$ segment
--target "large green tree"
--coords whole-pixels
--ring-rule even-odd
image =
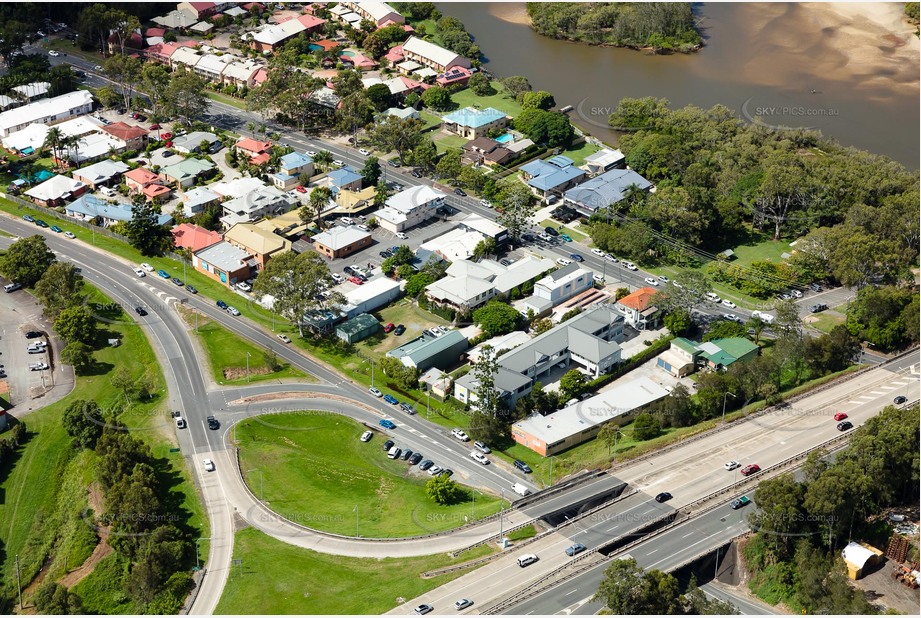
[[[0,258],[0,273],[11,281],[30,287],[40,280],[43,275],[56,260],[54,253],[48,248],[43,235],[34,235],[16,240]]]
[[[645,572],[632,558],[614,560],[606,570],[598,590],[593,599],[602,602],[615,615],[637,614],[670,615],[681,613],[678,582],[671,575],[655,570]]]
[[[35,286],[35,294],[43,304],[45,315],[52,320],[56,319],[62,310],[72,306],[80,304],[85,300],[85,296],[82,292],[84,284],[83,278],[77,271],[72,263],[56,262],[47,269]]]
[[[77,305],[62,310],[54,324],[54,328],[66,343],[79,342],[90,346],[96,338],[97,326],[96,320],[85,305]]]
[[[482,332],[491,337],[511,332],[515,327],[521,318],[521,314],[513,307],[507,303],[494,300],[479,308],[474,311],[473,316],[474,322],[480,326]]]
[[[80,448],[95,449],[97,441],[102,434],[105,421],[102,411],[95,401],[75,400],[68,405],[62,416],[62,422],[65,430],[71,438],[73,444]]]
[[[171,249],[173,245],[173,237],[170,231],[166,226],[159,224],[158,219],[159,214],[158,208],[149,203],[143,202],[132,206],[132,219],[124,224],[125,234],[132,246],[146,256],[158,256]]]
[[[169,115],[177,116],[183,124],[190,125],[204,115],[210,105],[205,93],[206,83],[201,77],[194,73],[186,71],[178,71],[173,74],[169,84],[164,93],[165,107]]]
[[[341,304],[345,301],[339,292],[330,293],[326,299],[320,295],[331,282],[329,268],[323,257],[313,251],[299,254],[288,252],[273,258],[255,280],[254,291],[258,296],[269,295],[274,298],[273,311],[297,324],[301,335],[304,336],[304,315],[308,311]]]

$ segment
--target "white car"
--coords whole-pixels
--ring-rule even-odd
[[[371,154],[367,149],[361,148],[360,150],[359,148],[359,153],[365,156],[367,156]]]
[[[428,474],[432,476],[436,476],[437,475],[443,471],[443,468],[437,465],[433,465],[432,467],[428,469]]]
[[[103,71],[104,69],[105,68],[101,65],[95,65],[94,68],[95,71]]]
[[[371,387],[370,386],[369,391],[374,396],[379,398],[383,396],[383,394],[380,390],[375,387]]]
[[[152,272],[155,270],[154,269],[150,264],[146,263],[140,263],[140,268],[147,272]]]
[[[740,322],[741,324],[742,320],[742,319],[735,315],[730,313],[723,313],[722,316],[725,319],[731,321]]]
[[[605,279],[603,275],[597,273],[593,273],[593,280],[598,283],[604,284],[605,283]]]
[[[617,263],[618,259],[614,256],[609,253],[605,253],[607,254],[604,254],[604,259],[608,261],[613,263]]]
[[[471,451],[470,457],[479,463],[483,465],[489,465],[490,461],[484,454],[478,451]]]
[[[643,280],[647,283],[652,286],[656,286],[660,285],[658,280],[651,277],[648,277]]]
[[[38,371],[47,370],[49,367],[47,363],[43,362],[37,362],[35,363],[30,363],[29,365],[30,371]]]
[[[722,305],[731,308],[736,308],[736,304],[729,300],[722,300]]]
[[[374,434],[370,431],[366,431],[360,436],[360,441],[365,442],[366,442],[370,441],[373,435]]]
[[[344,225],[349,226],[347,225],[352,225],[354,222],[351,218],[343,216],[338,219],[338,222],[343,224]]]
[[[464,442],[469,441],[470,438],[468,436],[465,432],[458,428],[452,429],[451,435],[456,438]]]
[[[637,266],[631,262],[625,262],[624,265],[628,270],[634,271],[638,270]]]
[[[214,462],[210,459],[205,459],[204,458],[203,463],[205,470],[210,472],[215,470],[215,466]]]
[[[487,208],[492,208],[492,203],[485,199],[483,199],[479,201],[481,205]]]
[[[60,56],[59,52],[55,51],[56,50],[52,50],[50,51],[49,52],[49,56],[53,57],[57,57]]]
[[[251,291],[251,287],[248,283],[244,282],[240,282],[236,284],[236,288],[240,290],[240,291],[247,292]]]
[[[287,344],[291,343],[291,339],[288,336],[284,334],[278,334],[277,336],[279,340],[280,340],[284,343]]]
[[[177,428],[180,429],[184,429],[186,426],[186,421],[181,417],[176,417],[175,422]]]
[[[337,166],[338,167],[343,167],[346,165],[345,164],[342,160],[338,160],[338,159],[333,161],[333,165]]]
[[[800,291],[795,289],[791,289],[788,293],[798,299],[803,297],[803,293]]]
[[[308,156],[312,157],[316,157],[317,153],[316,151],[308,150],[307,153]]]
[[[668,277],[664,275],[661,275],[658,277],[660,281],[667,283],[669,282],[669,278]]]
[[[64,236],[70,239],[74,239],[76,238],[75,234],[69,231],[68,231],[64,233]]]
[[[591,253],[599,257],[605,258],[605,252],[597,248],[593,248],[592,250],[591,248]]]
[[[721,303],[721,298],[716,294],[712,292],[709,292],[705,294],[706,298],[715,303]]]
[[[728,471],[734,470],[740,466],[739,462],[735,461],[731,461],[724,464],[724,468]]]
[[[354,226],[360,230],[366,232],[370,232],[370,228],[366,225],[362,224],[358,224]]]
[[[134,271],[137,277],[141,278],[146,276],[146,274],[143,270],[139,268],[135,268]]]
[[[556,259],[556,263],[560,265],[561,266],[567,266],[571,264],[571,261],[567,259],[561,257]]]
[[[336,273],[331,273],[331,277],[336,284],[344,282],[344,278],[340,275]]]
[[[242,314],[236,308],[232,306],[228,306],[226,309],[227,312],[234,316],[239,316]]]
[[[397,232],[396,235],[396,237],[402,240],[406,240],[409,238],[408,235],[403,232]]]

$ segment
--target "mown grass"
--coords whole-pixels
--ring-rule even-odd
[[[466,489],[458,503],[446,506],[438,505],[426,495],[425,485],[432,477],[403,461],[388,459],[381,446],[386,437],[379,433],[368,443],[357,440],[366,427],[344,416],[328,412],[306,411],[261,416],[241,422],[237,428],[241,465],[250,488],[280,514],[306,526],[345,535],[382,538],[419,535],[460,527],[470,518],[481,518],[499,511],[499,499],[486,495],[476,496],[475,505]],[[424,453],[438,464],[438,457]]]
[[[560,223],[552,219],[545,219],[540,224],[541,228],[552,227],[561,233],[570,236],[574,242],[582,242],[590,239],[588,235],[584,232],[580,231],[568,226],[561,226]]]
[[[433,569],[461,563],[494,552],[494,548],[482,546],[455,559],[442,555],[406,558],[368,559],[333,556],[295,547],[274,539],[250,527],[235,534],[234,558],[242,560],[242,564],[233,568],[215,614],[380,615],[405,602],[440,586],[470,571],[466,569],[427,579],[420,578],[420,574]],[[435,607],[435,613],[445,613],[449,608]]]
[[[561,153],[561,154],[573,160],[576,166],[581,166],[588,156],[600,150],[598,146],[588,142],[584,142],[578,146],[568,148]]]
[[[460,109],[469,106],[484,109],[488,107],[492,107],[507,114],[509,116],[514,117],[520,114],[522,110],[521,106],[507,91],[498,81],[492,81],[491,84],[496,93],[488,96],[481,96],[474,93],[469,87],[452,94],[451,99]]]

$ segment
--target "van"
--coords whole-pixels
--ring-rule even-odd
[[[388,455],[387,455],[389,459],[396,459],[402,453],[402,449],[398,447],[394,446],[389,449]]]
[[[525,554],[517,559],[518,566],[523,568],[538,561],[538,557],[534,554]]]
[[[6,293],[10,293],[22,288],[21,284],[17,283],[11,283],[3,286]]]
[[[102,186],[99,190],[103,194],[108,197],[113,197],[117,194],[115,190],[110,187],[106,186]]]
[[[706,297],[713,302],[717,303],[721,302],[721,298],[716,294],[712,292],[708,292],[707,294],[706,292]]]
[[[521,496],[528,496],[531,492],[527,487],[522,484],[518,483],[514,483],[511,487],[513,491],[517,494]]]

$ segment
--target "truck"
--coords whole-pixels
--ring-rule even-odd
[[[758,318],[764,323],[769,325],[773,324],[775,320],[775,316],[767,313],[756,310],[752,312],[752,318]]]
[[[511,489],[517,494],[521,496],[528,496],[531,492],[527,487],[520,483],[517,482],[511,485]]]

